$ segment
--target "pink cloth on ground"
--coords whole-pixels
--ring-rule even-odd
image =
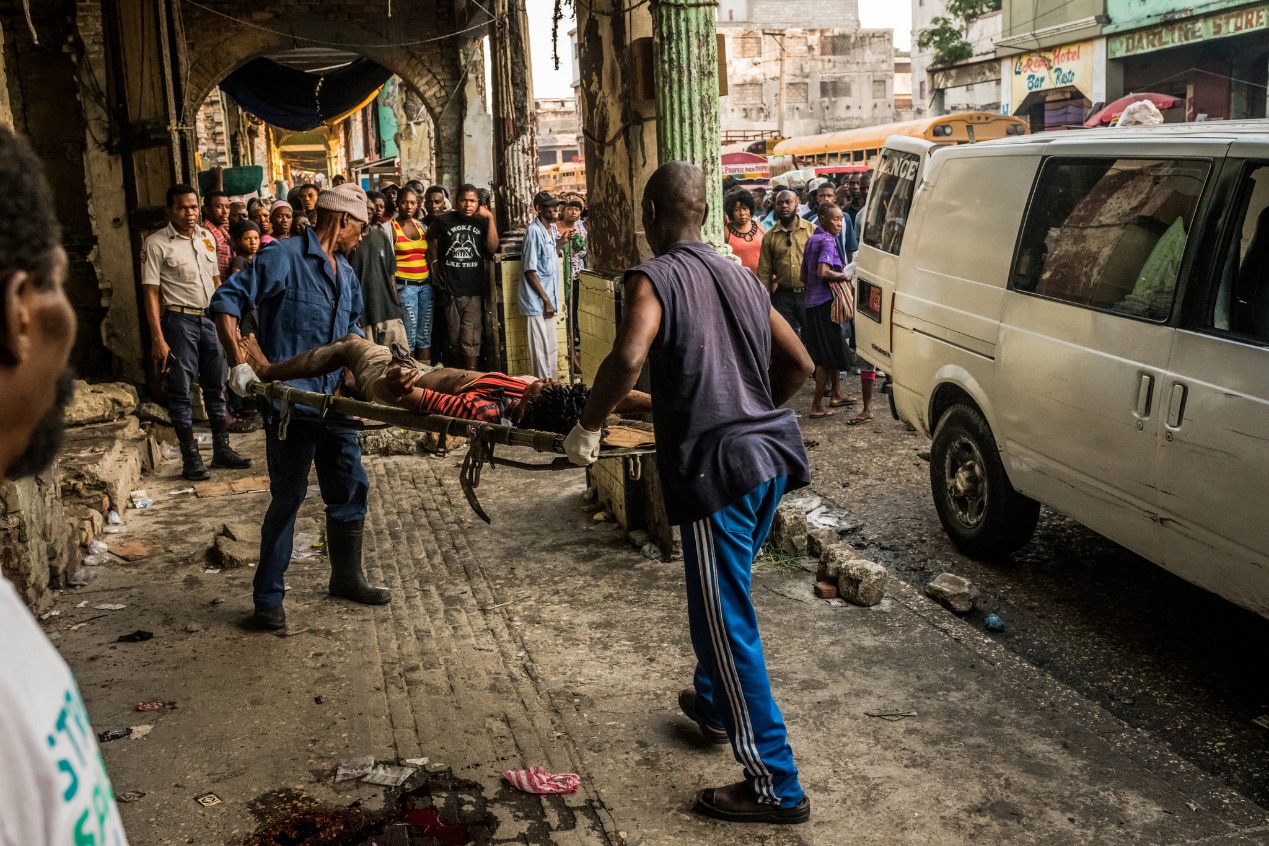
[[[526,769],[506,771],[502,775],[513,787],[524,792],[536,794],[567,794],[576,792],[580,785],[580,776],[571,773],[551,774],[539,767],[531,767]]]

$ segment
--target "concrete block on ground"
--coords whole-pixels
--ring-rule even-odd
[[[965,614],[972,610],[979,595],[979,589],[965,578],[946,572],[939,575],[926,586],[924,591],[927,596],[954,613]]]
[[[804,555],[807,550],[807,523],[805,510],[790,504],[781,504],[777,509],[772,526],[770,542],[773,546],[787,553],[795,555]]]
[[[843,561],[840,567],[837,584],[840,596],[853,604],[869,607],[879,604],[884,597],[889,578],[888,571],[877,563],[863,559]]]
[[[825,550],[840,543],[840,538],[835,529],[810,526],[807,532],[807,543],[806,552],[809,557],[820,559],[823,555]]]
[[[68,507],[82,505],[105,513],[110,507],[123,514],[127,504],[129,491],[142,487],[141,476],[147,450],[146,438],[135,417],[127,417],[117,422],[76,427],[67,430],[59,464],[58,483],[61,495]]]
[[[65,421],[68,426],[77,426],[115,421],[134,411],[139,406],[139,398],[135,388],[125,383],[105,383],[92,385],[80,380],[75,380],[73,397],[65,410]]]
[[[72,519],[76,525],[79,545],[85,547],[103,534],[105,519],[101,512],[96,509],[82,506],[73,509]]]
[[[220,535],[216,537],[211,556],[214,565],[223,569],[231,569],[256,566],[259,562],[260,547],[259,542],[253,543],[233,539],[224,535]]]
[[[52,469],[32,478],[0,482],[0,574],[10,580],[24,601],[33,611],[42,612],[52,605],[52,589],[66,587],[66,568],[77,566],[76,544],[78,539],[78,520],[68,515],[58,494],[57,464]]]
[[[823,549],[819,557],[819,562],[816,573],[816,580],[833,584],[837,584],[841,566],[844,562],[856,559],[858,556],[854,549],[843,542]]]
[[[153,402],[144,402],[139,405],[136,410],[136,415],[141,421],[156,423],[169,427],[171,426],[171,419],[167,410],[161,406]]]

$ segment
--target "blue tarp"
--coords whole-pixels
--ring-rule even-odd
[[[391,78],[391,72],[369,59],[358,59],[341,68],[321,75],[305,72],[259,57],[236,70],[220,83],[220,89],[243,108],[267,122],[281,128],[296,131],[311,130],[357,106]]]

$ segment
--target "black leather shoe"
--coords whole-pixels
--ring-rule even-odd
[[[774,824],[800,824],[810,820],[810,807],[809,798],[804,796],[798,805],[787,808],[758,802],[749,783],[742,781],[725,787],[704,789],[697,793],[694,810],[703,815],[730,822],[744,822]]]
[[[251,621],[254,626],[260,629],[272,631],[283,630],[286,626],[286,616],[283,606],[272,609],[264,609],[256,608],[253,613]]]
[[[693,688],[686,688],[680,692],[678,700],[681,709],[685,716],[697,723],[704,737],[709,743],[717,745],[728,744],[730,741],[725,729],[715,727],[708,724],[701,716],[696,708],[696,695]]]

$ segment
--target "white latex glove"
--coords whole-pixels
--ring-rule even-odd
[[[244,363],[232,368],[229,375],[229,385],[231,390],[240,397],[250,397],[250,386],[260,381],[250,366]]]
[[[587,430],[578,423],[566,438],[564,444],[565,453],[571,462],[579,466],[588,466],[592,464],[598,459],[602,434],[602,430],[594,431]]]

